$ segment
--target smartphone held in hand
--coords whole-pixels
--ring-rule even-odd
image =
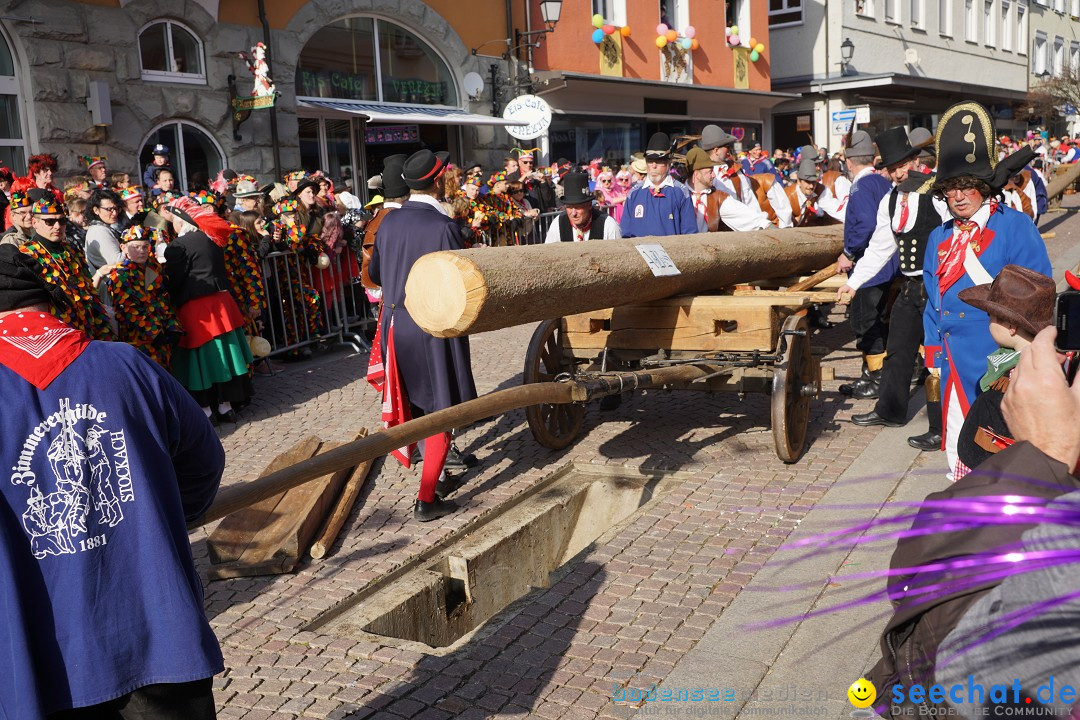
[[[1054,324],[1057,330],[1057,337],[1055,343],[1056,348],[1059,352],[1080,351],[1080,291],[1066,291],[1058,295],[1055,304]]]

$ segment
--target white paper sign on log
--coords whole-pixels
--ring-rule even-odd
[[[658,277],[665,276],[672,276],[681,274],[679,270],[661,244],[642,244],[634,246],[645,261],[654,276]]]

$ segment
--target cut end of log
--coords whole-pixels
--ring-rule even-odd
[[[474,321],[486,295],[486,290],[482,274],[474,262],[458,253],[442,251],[421,256],[415,263],[406,282],[405,306],[413,320],[426,332],[436,337],[457,337],[466,333]]]

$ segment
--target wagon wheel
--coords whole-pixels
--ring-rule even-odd
[[[785,347],[780,363],[774,367],[771,406],[771,416],[775,447],[777,456],[786,463],[796,462],[803,454],[809,418],[810,399],[817,391],[817,381],[814,362],[812,356],[808,323],[804,315],[792,315],[783,324],[780,346]],[[803,332],[801,335],[785,334],[792,331]]]
[[[573,372],[575,365],[573,358],[564,353],[561,342],[563,333],[560,319],[543,321],[535,331],[528,346],[522,384],[553,381],[559,374]],[[527,408],[525,412],[529,427],[534,437],[541,445],[554,450],[560,450],[568,446],[577,438],[583,424],[584,406],[579,404],[539,404]]]

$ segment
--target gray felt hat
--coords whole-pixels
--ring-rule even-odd
[[[844,152],[847,157],[858,157],[862,156],[869,157],[873,157],[876,153],[875,147],[871,138],[867,132],[861,130],[857,130],[852,133],[849,145]]]
[[[816,160],[816,155],[803,154],[800,160],[797,171],[797,179],[804,180],[813,182],[818,180],[818,168]]]
[[[737,141],[736,137],[728,133],[718,126],[711,124],[704,127],[701,134],[700,146],[703,150],[708,151],[715,148],[733,144]]]

